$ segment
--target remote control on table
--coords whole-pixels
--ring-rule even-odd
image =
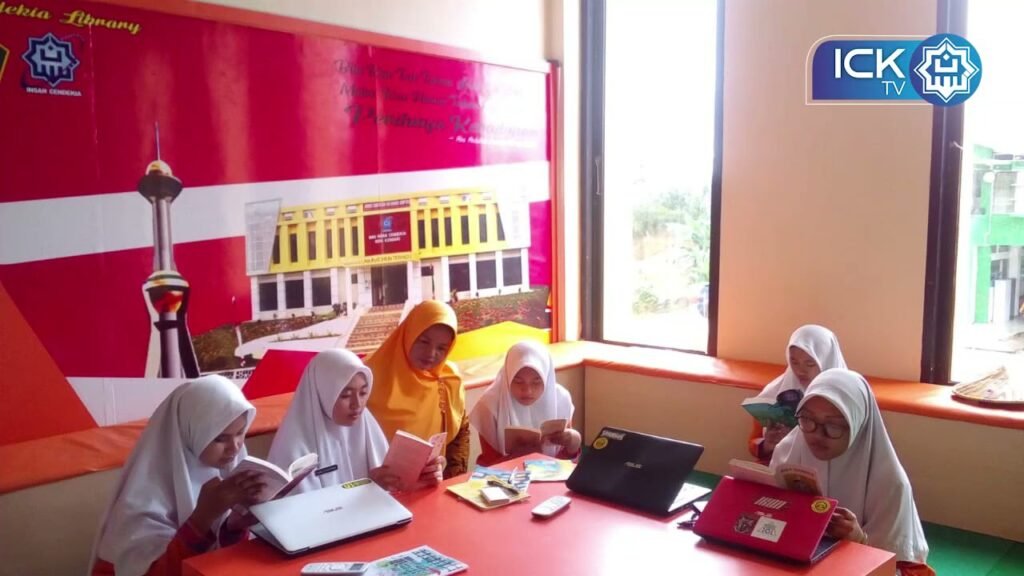
[[[321,562],[319,563],[311,563],[304,566],[301,571],[301,576],[308,576],[331,575],[337,576],[358,575],[363,574],[369,566],[369,563],[363,562]]]
[[[570,497],[562,496],[553,496],[540,504],[532,510],[532,514],[538,517],[545,518],[550,517],[565,509],[571,501]]]

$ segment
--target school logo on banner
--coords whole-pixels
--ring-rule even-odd
[[[72,83],[75,79],[75,71],[80,64],[71,42],[59,39],[50,32],[41,37],[29,37],[28,42],[28,47],[22,58],[28,65],[26,72],[27,79],[23,82],[26,91],[30,93],[70,96],[81,96],[81,91],[63,88],[58,89],[57,86],[65,82]],[[34,86],[29,83],[29,79],[47,84],[49,87]]]
[[[981,59],[973,45],[962,37],[950,34],[940,34],[922,40],[893,37],[856,37],[832,40],[821,39],[812,48],[807,72],[809,76],[807,100],[808,104],[846,104],[855,103],[878,104],[930,104],[944,106],[960,104],[974,94],[980,84],[982,73]]]

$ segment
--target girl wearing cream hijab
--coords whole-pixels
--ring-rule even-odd
[[[447,433],[447,442],[442,453],[447,462],[443,477],[450,477],[467,472],[469,451],[469,424],[465,411],[465,393],[461,378],[452,364],[446,361],[457,334],[457,321],[453,309],[443,302],[428,300],[417,305],[366,362],[373,374],[375,384],[370,394],[368,406],[380,424],[386,438],[392,438],[396,431],[403,430],[425,440],[440,432]]]
[[[246,454],[243,440],[256,411],[234,383],[220,376],[206,376],[179,386],[158,406],[125,464],[113,500],[102,522],[93,554],[92,575],[140,576],[150,574],[180,574],[182,561],[216,547],[234,543],[245,537],[247,520],[229,511],[237,504],[253,505],[263,487],[256,472],[245,472],[229,477],[229,473]]]
[[[791,334],[787,350],[787,367],[785,372],[767,385],[758,396],[772,402],[787,402],[798,403],[808,385],[820,372],[833,368],[846,368],[847,366],[834,333],[826,328],[818,325],[803,325]],[[775,446],[792,430],[781,423],[765,428],[755,419],[749,442],[749,448],[752,455],[766,464],[770,459]]]
[[[300,493],[368,477],[387,489],[411,487],[396,486],[394,477],[381,465],[387,452],[388,443],[376,419],[365,407],[373,385],[373,375],[358,357],[348,350],[330,349],[318,353],[306,367],[284,420],[276,433],[267,459],[285,469],[296,459],[311,452],[318,454],[321,474],[307,476],[292,492]],[[436,484],[440,478],[441,465],[433,461],[424,469],[420,481]]]
[[[927,565],[928,548],[914,501],[911,485],[888,436],[875,399],[869,385],[861,375],[845,369],[831,369],[823,372],[812,381],[797,409],[799,430],[789,434],[776,448],[771,463],[772,468],[787,464],[797,464],[815,469],[825,495],[836,499],[839,503],[828,529],[829,536],[858,541],[896,554],[898,573],[904,576],[935,575]]]
[[[512,346],[506,354],[505,363],[470,414],[470,421],[480,434],[482,453],[476,464],[487,465],[518,455],[505,445],[505,429],[511,426],[539,429],[544,421],[565,418],[571,425],[574,408],[569,392],[557,382],[551,356],[544,346],[534,341],[523,341]],[[564,431],[543,439],[541,445],[527,449],[528,452],[543,451],[549,455],[562,458],[572,458],[578,455],[581,443],[580,433],[570,427]]]

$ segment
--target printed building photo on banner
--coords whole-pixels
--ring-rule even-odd
[[[415,304],[431,298],[450,303],[456,311],[460,329],[452,359],[502,353],[510,341],[551,339],[552,209],[549,146],[549,73],[371,46],[336,37],[289,33],[100,3],[39,0],[0,13],[0,124],[8,136],[0,140],[0,335],[0,417],[7,419],[0,445],[147,417],[172,389],[189,379],[216,372],[234,380],[249,398],[292,391],[307,360],[319,350],[343,346],[363,356],[372,353]]]

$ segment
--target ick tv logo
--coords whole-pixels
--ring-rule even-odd
[[[822,38],[813,46],[809,54],[809,91],[807,100],[809,104],[912,104],[928,103],[940,106],[950,106],[962,103],[978,89],[982,75],[982,64],[976,48],[964,38],[949,34],[940,34],[922,40],[893,37],[852,37],[841,39]]]

